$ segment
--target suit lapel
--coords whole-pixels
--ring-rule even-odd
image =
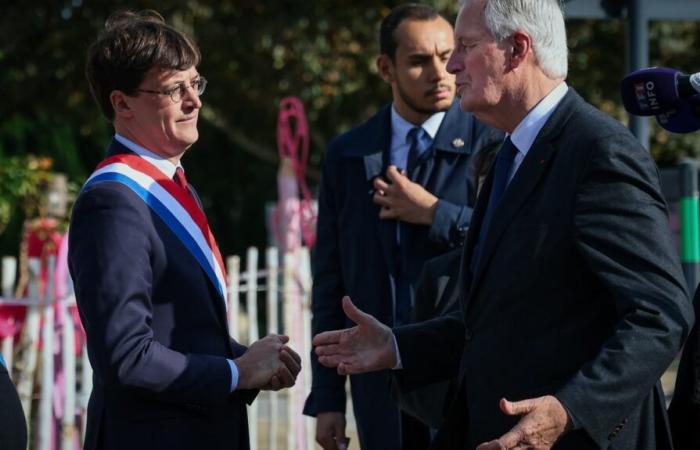
[[[503,235],[518,212],[541,180],[557,150],[552,141],[558,136],[576,104],[581,99],[570,87],[568,92],[545,124],[507,188],[494,214],[488,231],[482,244],[481,259],[473,275],[469,288],[469,295],[465,298],[466,303],[474,294],[494,253],[497,249]],[[477,202],[465,247],[465,254],[463,271],[465,276],[469,277],[469,265],[490,193],[493,180],[493,167]]]
[[[455,101],[447,111],[435,136],[432,147],[420,161],[410,175],[411,180],[425,187],[429,185],[431,177],[436,168],[437,152],[442,152],[469,155],[473,150],[472,134],[473,116],[462,113],[459,107],[459,102]]]
[[[368,145],[372,146],[369,152],[362,156],[367,184],[369,193],[373,193],[373,180],[377,177],[384,176],[388,165],[391,140],[391,132],[390,107],[386,107],[379,112],[375,118],[374,122],[375,128],[373,134],[376,138]],[[397,221],[380,219],[379,214],[380,207],[377,204],[376,209],[375,221],[382,248],[382,253],[390,274],[393,275],[397,273],[396,260],[396,247]]]

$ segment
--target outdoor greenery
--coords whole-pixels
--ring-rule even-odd
[[[275,141],[277,109],[281,97],[299,95],[306,107],[312,135],[309,180],[312,190],[316,186],[324,148],[330,138],[369,117],[381,104],[389,100],[389,91],[376,74],[375,65],[378,23],[397,2],[370,0],[279,0],[275,1],[243,0],[104,1],[60,0],[50,2],[28,0],[4,6],[0,22],[0,84],[4,96],[0,108],[0,209],[17,201],[17,189],[5,187],[23,176],[21,159],[30,154],[52,158],[54,170],[67,173],[71,180],[80,184],[102,157],[112,131],[90,97],[83,73],[85,51],[112,10],[155,8],[173,24],[193,35],[204,53],[200,71],[211,81],[205,94],[200,129],[201,138],[184,160],[190,181],[198,187],[213,229],[225,254],[241,253],[245,246],[266,244],[265,203],[276,199],[277,151]],[[627,118],[619,103],[618,84],[625,71],[624,24],[621,20],[577,21],[569,22],[571,65],[569,83],[587,99],[624,122]],[[700,24],[687,22],[652,23],[651,63],[695,71],[700,37]],[[686,155],[696,155],[700,145],[697,135],[672,136],[654,127],[651,149],[659,164],[669,164]],[[18,210],[6,232],[0,236],[0,254],[15,253],[23,214]],[[453,20],[457,0],[431,0]]]

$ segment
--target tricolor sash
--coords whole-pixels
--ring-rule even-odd
[[[121,183],[129,188],[136,194],[158,215],[196,259],[208,277],[226,305],[226,295],[227,291],[225,267],[219,250],[206,218],[191,194],[168,177],[153,164],[135,154],[119,154],[110,157],[101,162],[86,182],[82,189],[97,183],[108,181]]]

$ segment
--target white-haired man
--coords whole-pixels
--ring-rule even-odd
[[[388,367],[402,367],[398,374],[405,390],[458,373],[460,388],[447,420],[434,442],[434,448],[447,449],[645,449],[672,448],[659,378],[677,352],[693,321],[693,313],[668,225],[666,206],[661,194],[656,166],[648,153],[624,127],[586,103],[564,81],[567,74],[566,32],[559,0],[465,0],[455,26],[456,46],[447,67],[455,75],[461,106],[483,122],[508,133],[475,209],[462,260],[461,311],[451,316],[391,331],[354,307],[349,298],[344,299],[345,313],[359,325],[351,329],[317,335],[315,341],[322,365],[336,366],[341,373],[354,373]]]

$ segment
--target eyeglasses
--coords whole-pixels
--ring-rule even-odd
[[[200,77],[192,81],[188,84],[183,82],[182,83],[178,83],[173,87],[169,89],[161,91],[157,90],[137,89],[134,91],[140,92],[164,95],[168,95],[174,103],[179,103],[187,93],[190,86],[195,90],[198,97],[204,93],[207,85],[207,81],[205,77],[201,76]]]

